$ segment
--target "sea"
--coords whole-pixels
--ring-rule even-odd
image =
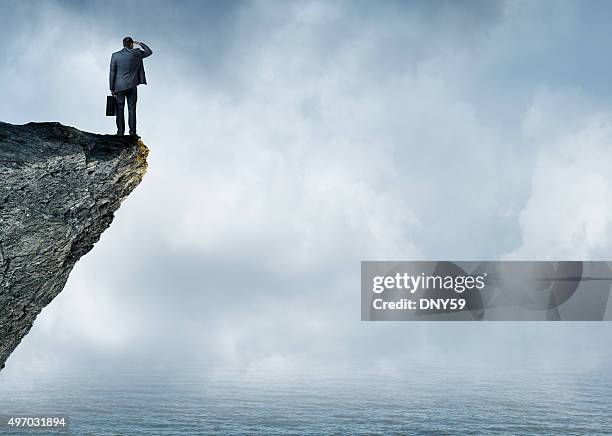
[[[152,435],[263,434],[328,434],[349,435],[364,434],[449,435],[470,434],[497,435],[612,434],[612,372],[609,368],[573,369],[505,365],[472,367],[449,364],[421,365],[389,370],[368,370],[328,373],[324,370],[253,373],[241,370],[211,371],[202,369],[151,371],[108,370],[48,375],[43,374],[31,375],[25,370],[9,378],[0,372],[0,416],[68,416],[68,428],[55,431],[2,429],[0,434]]]

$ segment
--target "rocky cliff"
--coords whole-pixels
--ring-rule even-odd
[[[148,149],[141,141],[128,136],[100,135],[84,132],[56,123],[31,123],[21,126],[0,123],[0,368],[31,327],[37,315],[62,290],[75,263],[90,250],[110,224],[123,199],[139,184],[146,170]]]

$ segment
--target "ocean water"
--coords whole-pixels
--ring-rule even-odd
[[[238,371],[211,374],[206,371],[169,371],[147,374],[137,372],[97,373],[48,377],[31,377],[24,375],[9,379],[0,375],[0,414],[35,415],[68,414],[70,421],[70,434],[87,435],[238,434],[510,434],[612,434],[612,372],[604,369],[583,371],[508,367],[448,368],[423,366],[402,371],[369,371],[325,374],[315,371],[300,374],[290,373],[250,374]],[[27,434],[46,434],[39,430]],[[1,434],[21,434],[7,431]]]

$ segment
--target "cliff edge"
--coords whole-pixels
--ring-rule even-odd
[[[19,126],[0,122],[0,368],[4,367],[5,361],[30,329],[37,315],[61,292],[74,265],[81,257],[91,250],[103,231],[108,228],[123,199],[139,184],[147,168],[148,148],[135,137],[92,134],[56,123],[31,123]]]

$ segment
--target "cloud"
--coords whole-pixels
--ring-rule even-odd
[[[608,112],[599,113],[586,110],[573,95],[555,95],[546,91],[535,99],[526,115],[525,128],[540,145],[531,181],[531,195],[519,215],[522,244],[507,256],[511,259],[536,259],[605,260],[610,250],[610,242],[612,218],[612,193],[610,189],[611,178],[608,169],[612,163],[612,114]]]
[[[0,107],[0,117],[6,121],[57,120],[83,129],[112,133],[113,120],[102,117],[109,55],[128,32],[150,44],[155,54],[145,62],[150,86],[139,88],[139,130],[151,150],[148,175],[119,211],[113,224],[92,251],[76,265],[65,290],[42,313],[29,336],[7,363],[7,373],[46,355],[79,369],[91,364],[164,365],[173,360],[219,367],[235,365],[257,372],[311,363],[340,368],[363,363],[379,368],[397,368],[416,362],[534,358],[549,362],[569,352],[567,341],[579,345],[594,363],[606,332],[602,326],[564,328],[505,325],[362,324],[359,320],[359,261],[367,259],[495,259],[505,254],[543,256],[555,235],[541,224],[553,218],[550,203],[565,198],[561,186],[568,171],[574,181],[569,198],[582,203],[556,230],[566,230],[580,223],[584,231],[573,236],[584,254],[606,249],[608,191],[605,183],[607,128],[574,121],[578,115],[586,120],[603,104],[578,86],[569,87],[562,74],[545,81],[525,60],[534,47],[520,29],[534,30],[532,4],[509,2],[432,3],[296,2],[272,6],[265,2],[193,2],[179,9],[166,2],[127,3],[124,9],[98,2],[45,4],[40,8],[9,3],[17,20],[32,24],[12,27],[0,78],[14,105]],[[561,32],[559,23],[576,22],[572,7],[564,7],[545,24]],[[537,48],[557,59],[565,49],[541,33]],[[570,150],[578,140],[596,152],[591,159]],[[565,108],[563,124],[546,115],[555,105]],[[568,155],[584,169],[595,163],[597,170],[589,177],[566,160]],[[557,254],[571,253],[561,241]],[[558,187],[551,201],[548,186]]]

